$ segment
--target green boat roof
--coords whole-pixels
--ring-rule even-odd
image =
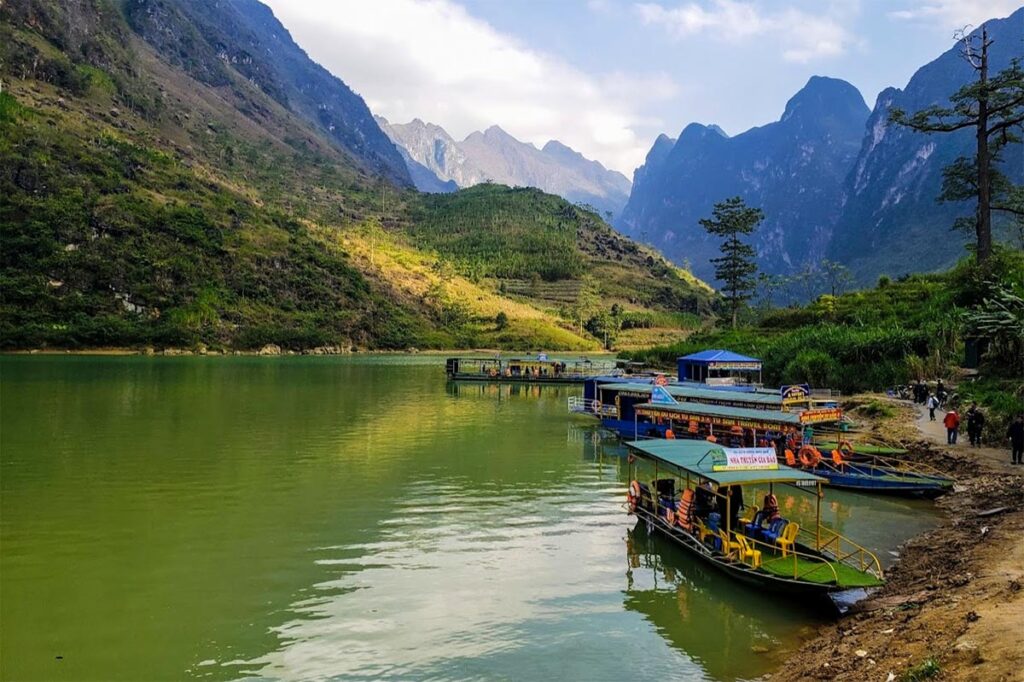
[[[664,411],[682,414],[766,422],[796,426],[801,426],[799,414],[774,410],[734,407],[730,406],[683,402],[678,404],[644,403],[636,406],[636,408],[656,408]]]
[[[662,387],[673,397],[685,399],[704,399],[772,406],[781,406],[782,402],[781,395],[776,393],[730,391],[710,388],[704,388],[682,384],[669,384]],[[652,392],[653,386],[649,384],[631,383],[624,382],[599,385],[599,389],[606,390],[628,391],[647,394]]]
[[[804,471],[781,464],[775,469],[755,469],[715,471],[713,452],[722,450],[721,446],[705,441],[677,440],[655,440],[634,441],[626,443],[627,447],[642,458],[653,459],[709,480],[720,485],[741,485],[767,483],[824,483],[825,479]]]

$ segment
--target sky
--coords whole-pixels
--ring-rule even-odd
[[[493,125],[539,147],[554,138],[630,178],[660,132],[675,137],[689,122],[716,123],[731,135],[779,119],[787,102],[814,74],[845,79],[858,88],[870,107],[884,87],[903,87],[916,70],[953,46],[953,30],[1013,13],[1019,0],[264,0],[307,53],[360,94],[374,113],[400,124],[416,118],[443,126],[456,140]]]

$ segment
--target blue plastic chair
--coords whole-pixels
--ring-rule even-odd
[[[788,523],[788,521],[782,518],[780,518],[770,524],[768,528],[762,529],[761,536],[763,541],[773,545],[785,527]]]

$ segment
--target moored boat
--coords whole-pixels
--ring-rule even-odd
[[[623,374],[624,370],[618,367],[616,359],[591,359],[586,357],[556,358],[543,353],[532,357],[468,356],[451,357],[446,359],[446,374],[449,380],[462,381],[506,382],[552,384],[581,384],[589,378],[605,375]]]
[[[777,593],[824,596],[841,591],[879,586],[884,580],[880,563],[873,553],[820,523],[823,479],[812,473],[777,463],[773,448],[728,449],[709,442],[677,440],[629,441],[630,490],[627,498],[630,511],[647,524],[648,529],[663,533],[699,559],[739,580]],[[815,494],[816,514],[813,525],[782,518],[773,504],[775,485],[787,485]],[[743,520],[732,506],[739,497],[735,489],[754,488],[767,489],[764,508],[751,507]],[[708,500],[716,500],[719,512],[709,511]],[[654,476],[646,482],[644,471]]]

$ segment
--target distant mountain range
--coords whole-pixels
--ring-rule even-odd
[[[622,174],[608,169],[557,141],[550,141],[541,149],[520,141],[495,125],[482,132],[474,132],[460,142],[455,140],[440,126],[417,119],[405,124],[393,124],[378,115],[377,122],[403,153],[417,188],[429,192],[443,192],[487,182],[516,186],[535,187],[575,202],[589,204],[602,212],[618,215],[629,196],[631,182]]]
[[[677,139],[659,135],[643,164],[635,171],[632,193],[616,225],[624,233],[656,246],[677,263],[689,263],[697,277],[712,279],[711,257],[717,254],[718,240],[709,239],[697,220],[710,214],[713,204],[736,194],[765,211],[765,220],[753,237],[761,269],[774,273],[790,273],[828,258],[847,264],[861,284],[871,283],[881,274],[896,275],[947,268],[963,255],[968,236],[950,232],[955,217],[970,214],[971,205],[938,204],[943,167],[960,155],[973,156],[971,130],[929,136],[887,124],[889,110],[894,106],[912,112],[933,104],[946,104],[950,95],[975,76],[955,46],[913,75],[905,90],[890,88],[881,93],[873,110],[868,109],[857,89],[845,81],[814,76],[788,103],[780,120],[729,138],[717,126],[687,125]],[[1024,7],[1008,18],[989,22],[992,73],[1006,67],[1024,43]],[[1016,182],[1024,182],[1024,146],[1017,142],[1005,150],[1003,170]]]
[[[789,101],[780,120],[729,138],[718,126],[688,125],[676,140],[659,136],[644,165],[635,173],[633,193],[618,222],[625,232],[656,245],[673,260],[690,262],[695,274],[712,275],[709,259],[718,254],[718,240],[707,235],[697,220],[710,215],[714,203],[739,194],[750,204],[764,209],[766,218],[754,239],[761,267],[770,272],[787,272],[809,258],[818,258],[824,251],[840,208],[842,183],[857,154],[864,125],[870,112],[857,90],[843,80],[815,77]]]

